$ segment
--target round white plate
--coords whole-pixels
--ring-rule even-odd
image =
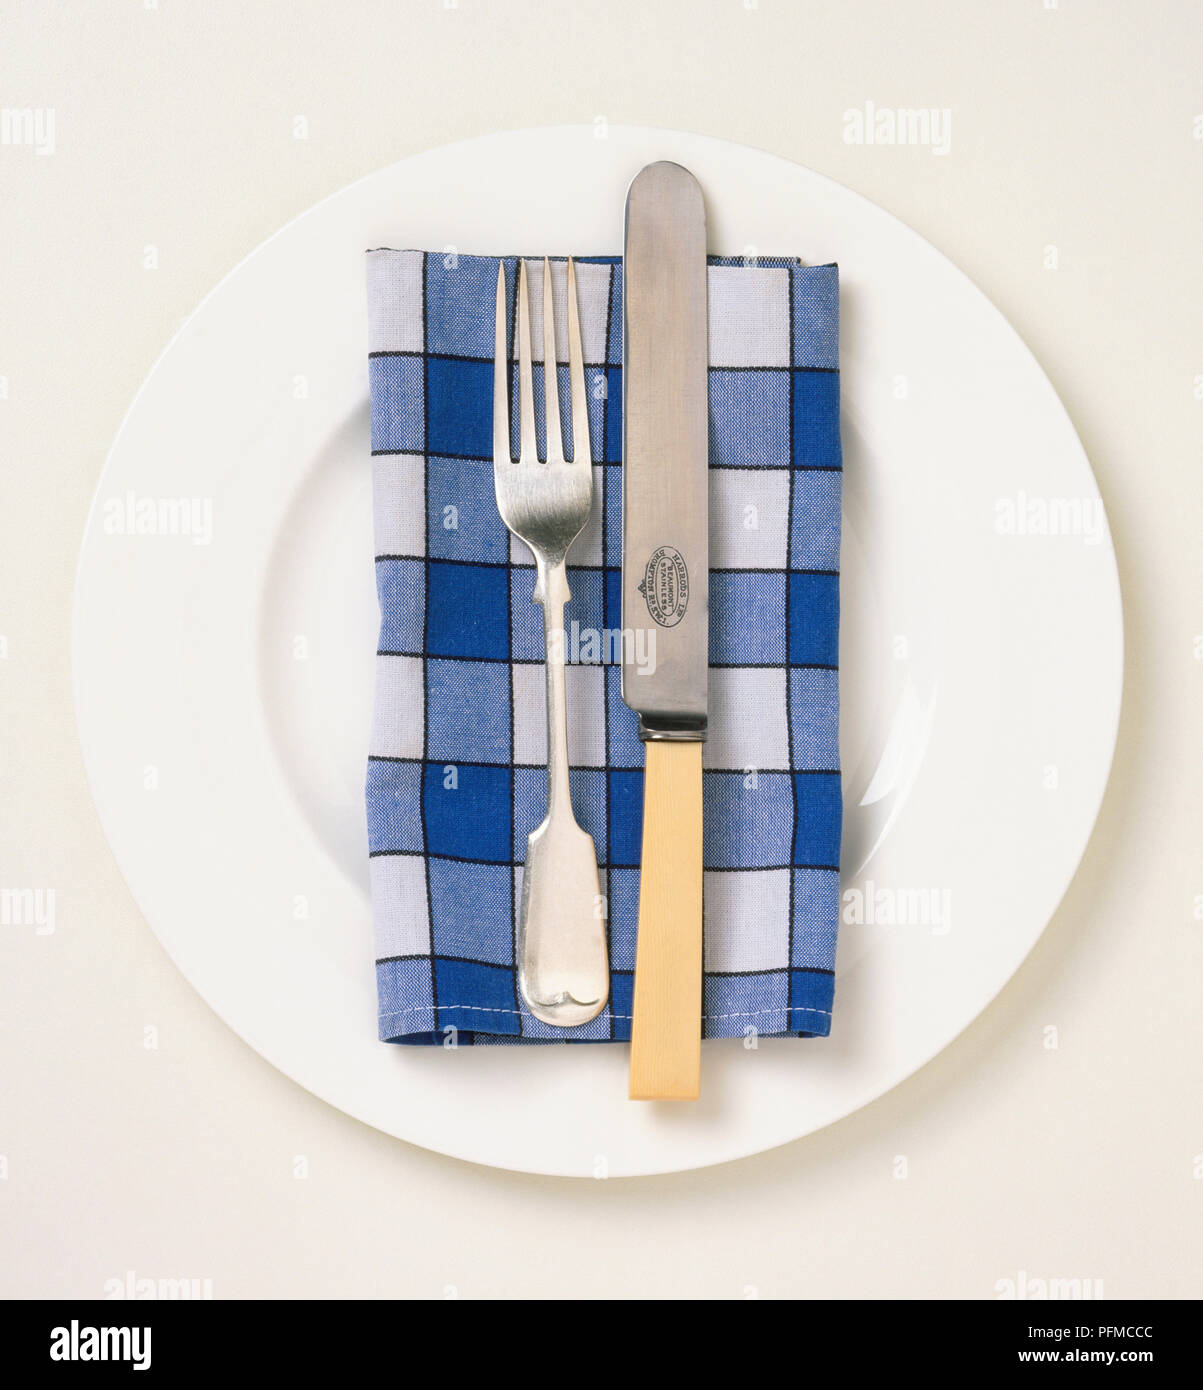
[[[1091,831],[1111,762],[1121,691],[1121,612],[1115,561],[1090,466],[1052,387],[1018,337],[982,294],[932,247],[877,206],[807,170],[748,148],[692,135],[612,126],[544,129],[491,136],[416,156],[344,189],[283,229],[227,277],[180,330],[133,403],[106,465],[82,545],[72,636],[76,705],[86,765],[104,827],[137,901],[172,958],[219,1015],[264,1057],[314,1093],[369,1124],[430,1149],[500,1167],[563,1175],[640,1174],[693,1168],[766,1149],[835,1121],[897,1084],[947,1044],[994,998],[1034,943],[1067,887]],[[378,1043],[363,792],[378,615],[373,582],[363,249],[383,245],[482,252],[620,253],[625,185],[642,164],[665,157],[689,166],[707,193],[712,252],[793,254],[841,264],[845,529],[841,671],[846,810],[844,896],[834,1029],[829,1040],[708,1043],[701,1102],[672,1108],[626,1101],[626,1047],[412,1049]]]

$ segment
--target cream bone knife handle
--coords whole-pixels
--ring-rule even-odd
[[[702,979],[702,745],[701,741],[649,740],[646,745],[640,892],[629,1083],[629,1098],[649,1100],[695,1100],[700,1090]]]

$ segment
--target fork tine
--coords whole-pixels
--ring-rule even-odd
[[[537,446],[534,409],[529,294],[525,261],[519,258],[518,311],[518,333],[520,417],[520,448],[519,457],[522,462],[537,462]]]
[[[558,374],[555,341],[554,306],[550,260],[545,256],[543,282],[543,321],[546,441],[546,458],[548,462],[563,462],[563,438],[561,428],[558,393]]]
[[[495,355],[494,364],[494,464],[499,467],[503,462],[512,462],[509,411],[509,378],[507,352],[507,303],[504,262],[500,261],[499,268],[496,302]]]
[[[587,396],[584,375],[583,356],[574,261],[569,257],[567,271],[568,325],[568,346],[573,442],[573,461],[591,465],[591,455]]]

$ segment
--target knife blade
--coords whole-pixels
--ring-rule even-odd
[[[699,1095],[702,974],[702,745],[708,721],[708,340],[705,206],[700,186],[687,169],[662,161],[641,170],[628,189],[624,243],[622,665],[622,698],[636,713],[645,750],[643,839],[632,1033],[630,1096],[639,1099],[694,1099]]]

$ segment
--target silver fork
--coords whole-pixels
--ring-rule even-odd
[[[520,990],[532,1014],[548,1024],[573,1027],[590,1021],[605,1007],[609,985],[604,919],[594,842],[576,821],[570,798],[564,667],[564,606],[570,595],[565,566],[567,550],[589,517],[592,497],[592,472],[586,395],[574,264],[568,261],[568,348],[573,449],[572,463],[564,460],[557,385],[554,320],[550,261],[543,260],[543,328],[545,373],[546,463],[537,458],[528,286],[525,262],[519,259],[516,326],[520,407],[520,458],[512,461],[506,343],[506,296],[504,266],[499,267],[496,307],[494,394],[494,476],[497,507],[508,529],[529,547],[537,564],[533,598],[544,610],[548,739],[548,811],[544,822],[528,837],[518,942]]]

